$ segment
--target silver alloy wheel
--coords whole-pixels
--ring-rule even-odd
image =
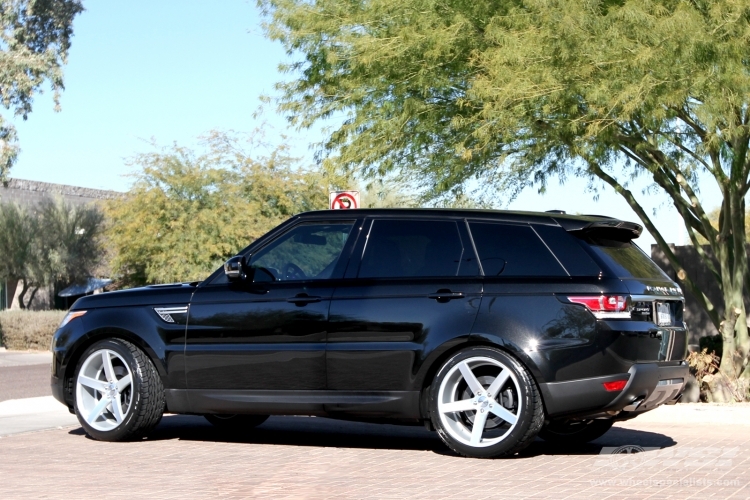
[[[487,357],[473,357],[461,361],[450,369],[443,379],[439,388],[437,404],[440,420],[446,432],[455,440],[465,445],[475,447],[487,447],[497,444],[505,438],[516,425],[522,409],[518,380],[513,372],[504,364],[497,360]]]
[[[131,407],[133,397],[132,384],[132,373],[126,361],[115,351],[107,349],[102,349],[92,352],[82,365],[76,383],[76,406],[79,413],[92,428],[99,431],[110,431],[116,428],[123,422]]]

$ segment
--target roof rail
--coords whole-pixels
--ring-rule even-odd
[[[552,209],[554,210],[548,210],[544,212],[546,213],[550,213],[561,214],[565,214],[567,213],[563,210],[556,210]]]

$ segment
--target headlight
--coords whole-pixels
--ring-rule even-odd
[[[87,311],[70,311],[64,318],[59,328],[63,328],[65,326],[71,321],[86,314]]]

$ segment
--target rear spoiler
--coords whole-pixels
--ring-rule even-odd
[[[565,228],[568,232],[601,237],[622,241],[627,241],[638,238],[642,234],[643,228],[641,225],[635,223],[616,220],[617,219],[610,219],[591,222],[581,227],[573,228]]]

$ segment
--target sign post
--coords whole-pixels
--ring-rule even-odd
[[[331,191],[329,197],[329,207],[334,210],[349,209],[357,209],[360,205],[360,195],[359,191]]]

